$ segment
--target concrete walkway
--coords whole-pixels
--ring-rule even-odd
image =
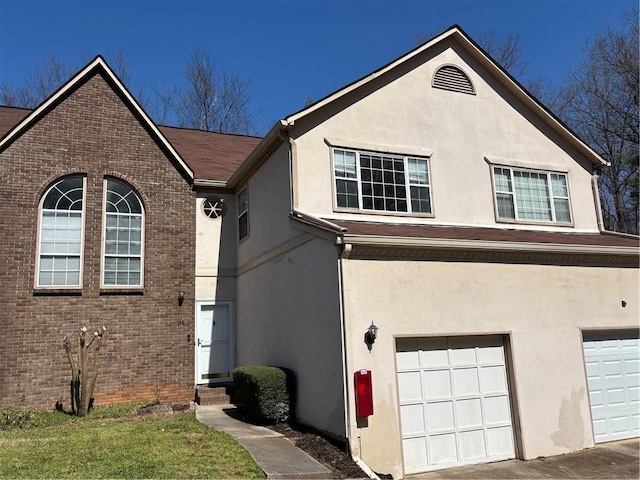
[[[602,444],[590,449],[574,453],[549,457],[545,457],[527,461],[512,460],[487,464],[456,468],[409,476],[410,480],[425,479],[601,479],[640,479],[640,460],[639,439],[632,439]]]
[[[331,478],[331,471],[297,447],[283,435],[267,428],[246,423],[239,419],[237,408],[233,405],[196,406],[196,417],[200,422],[231,435],[246,449],[263,471],[268,479],[324,479]]]

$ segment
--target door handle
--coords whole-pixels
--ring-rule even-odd
[[[198,337],[197,341],[197,345],[200,346],[202,345],[202,343],[200,339]]]

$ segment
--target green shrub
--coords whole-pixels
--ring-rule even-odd
[[[25,410],[19,409],[4,409],[0,414],[0,430],[4,430],[18,428],[24,428],[29,426],[31,422],[32,418],[31,412]]]
[[[240,405],[242,410],[248,417],[257,422],[270,424],[289,420],[294,414],[294,401],[295,389],[293,372],[286,368],[266,366],[246,366],[236,368],[233,373],[234,377],[234,393],[237,401]]]

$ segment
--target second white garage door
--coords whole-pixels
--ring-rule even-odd
[[[584,350],[595,443],[599,443],[630,438],[638,437],[640,432],[640,342],[637,332],[620,332],[608,334],[594,332],[584,334]]]
[[[397,339],[397,354],[398,381],[405,473],[409,474],[461,465],[502,460],[515,457],[513,430],[503,340],[501,336],[482,336],[415,339]]]

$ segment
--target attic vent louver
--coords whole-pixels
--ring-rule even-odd
[[[460,69],[452,65],[444,65],[435,72],[433,80],[433,87],[468,94],[475,95],[475,90],[468,76]]]

